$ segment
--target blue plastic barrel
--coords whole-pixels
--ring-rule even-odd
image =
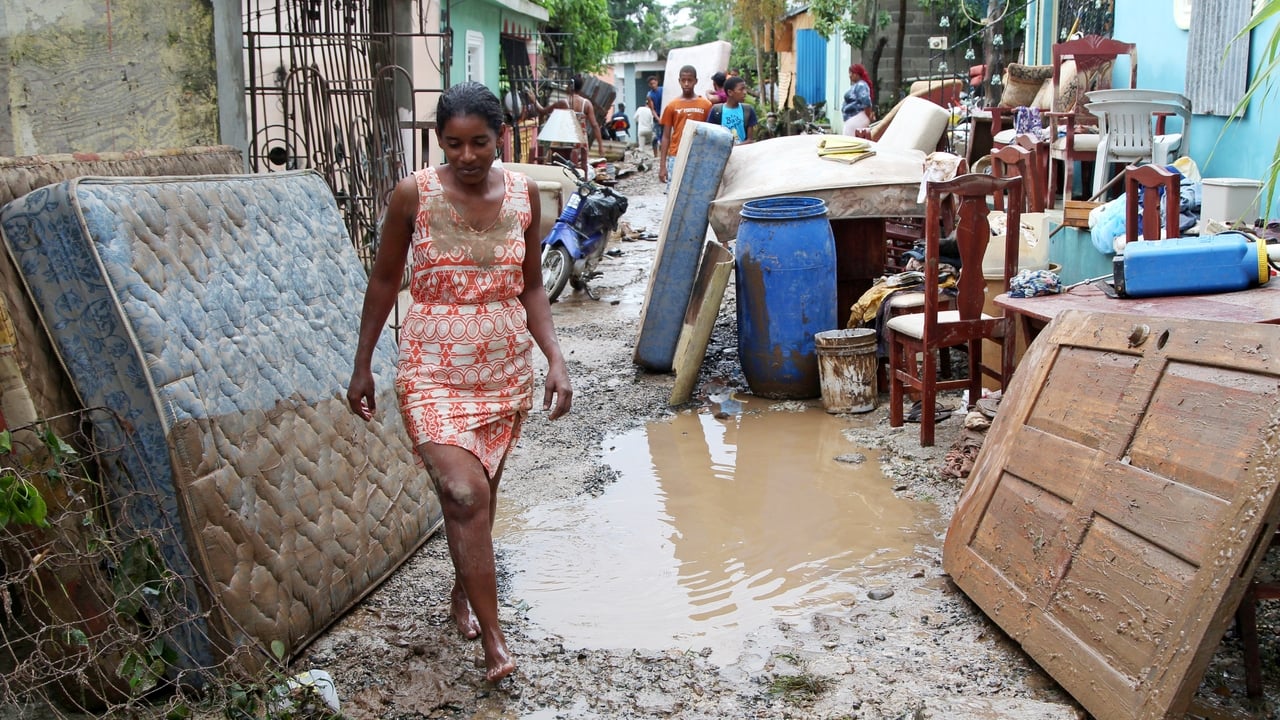
[[[819,397],[821,385],[814,334],[838,328],[835,244],[824,200],[810,197],[774,197],[745,202],[741,211],[742,218],[735,246],[739,356],[744,375],[752,393],[767,398],[792,399]]]

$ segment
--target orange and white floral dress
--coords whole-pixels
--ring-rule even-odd
[[[445,197],[436,169],[429,167],[414,174],[420,196],[411,245],[412,275],[410,289],[413,302],[402,322],[396,388],[406,428],[415,446],[429,442],[458,446],[475,454],[492,478],[519,433],[521,421],[533,404],[532,344],[525,311],[517,297],[523,290],[524,231],[532,221],[526,177],[503,170],[505,190],[500,212],[490,228],[472,229]]]

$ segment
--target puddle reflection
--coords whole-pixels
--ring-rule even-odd
[[[536,508],[505,522],[497,537],[511,558],[514,596],[529,604],[530,619],[576,646],[657,648],[674,645],[736,654],[745,634],[779,618],[832,606],[865,590],[868,578],[893,563],[915,563],[914,546],[937,543],[924,527],[932,507],[895,498],[873,455],[842,437],[847,422],[815,408],[789,412],[767,401],[746,398],[744,413],[721,420],[705,413],[689,413],[605,440],[605,460],[622,474],[601,496]],[[834,457],[859,451],[869,456],[863,464],[840,463]]]

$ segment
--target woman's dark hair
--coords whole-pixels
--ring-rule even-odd
[[[715,87],[723,87],[726,80],[726,75],[722,72],[717,72],[711,75],[711,79]]]
[[[572,85],[575,93],[580,93],[585,83],[584,77],[579,74],[573,77]]]
[[[437,133],[441,133],[450,119],[472,115],[482,118],[495,134],[501,136],[504,123],[503,109],[496,95],[483,84],[476,82],[463,82],[455,85],[445,90],[439,98],[436,115]]]

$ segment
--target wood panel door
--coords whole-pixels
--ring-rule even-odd
[[[1164,718],[1184,712],[1275,530],[1280,366],[1280,327],[1073,312],[1061,314],[1033,344],[1021,362],[954,515],[944,547],[944,567],[962,589],[1093,715],[1099,718]]]

